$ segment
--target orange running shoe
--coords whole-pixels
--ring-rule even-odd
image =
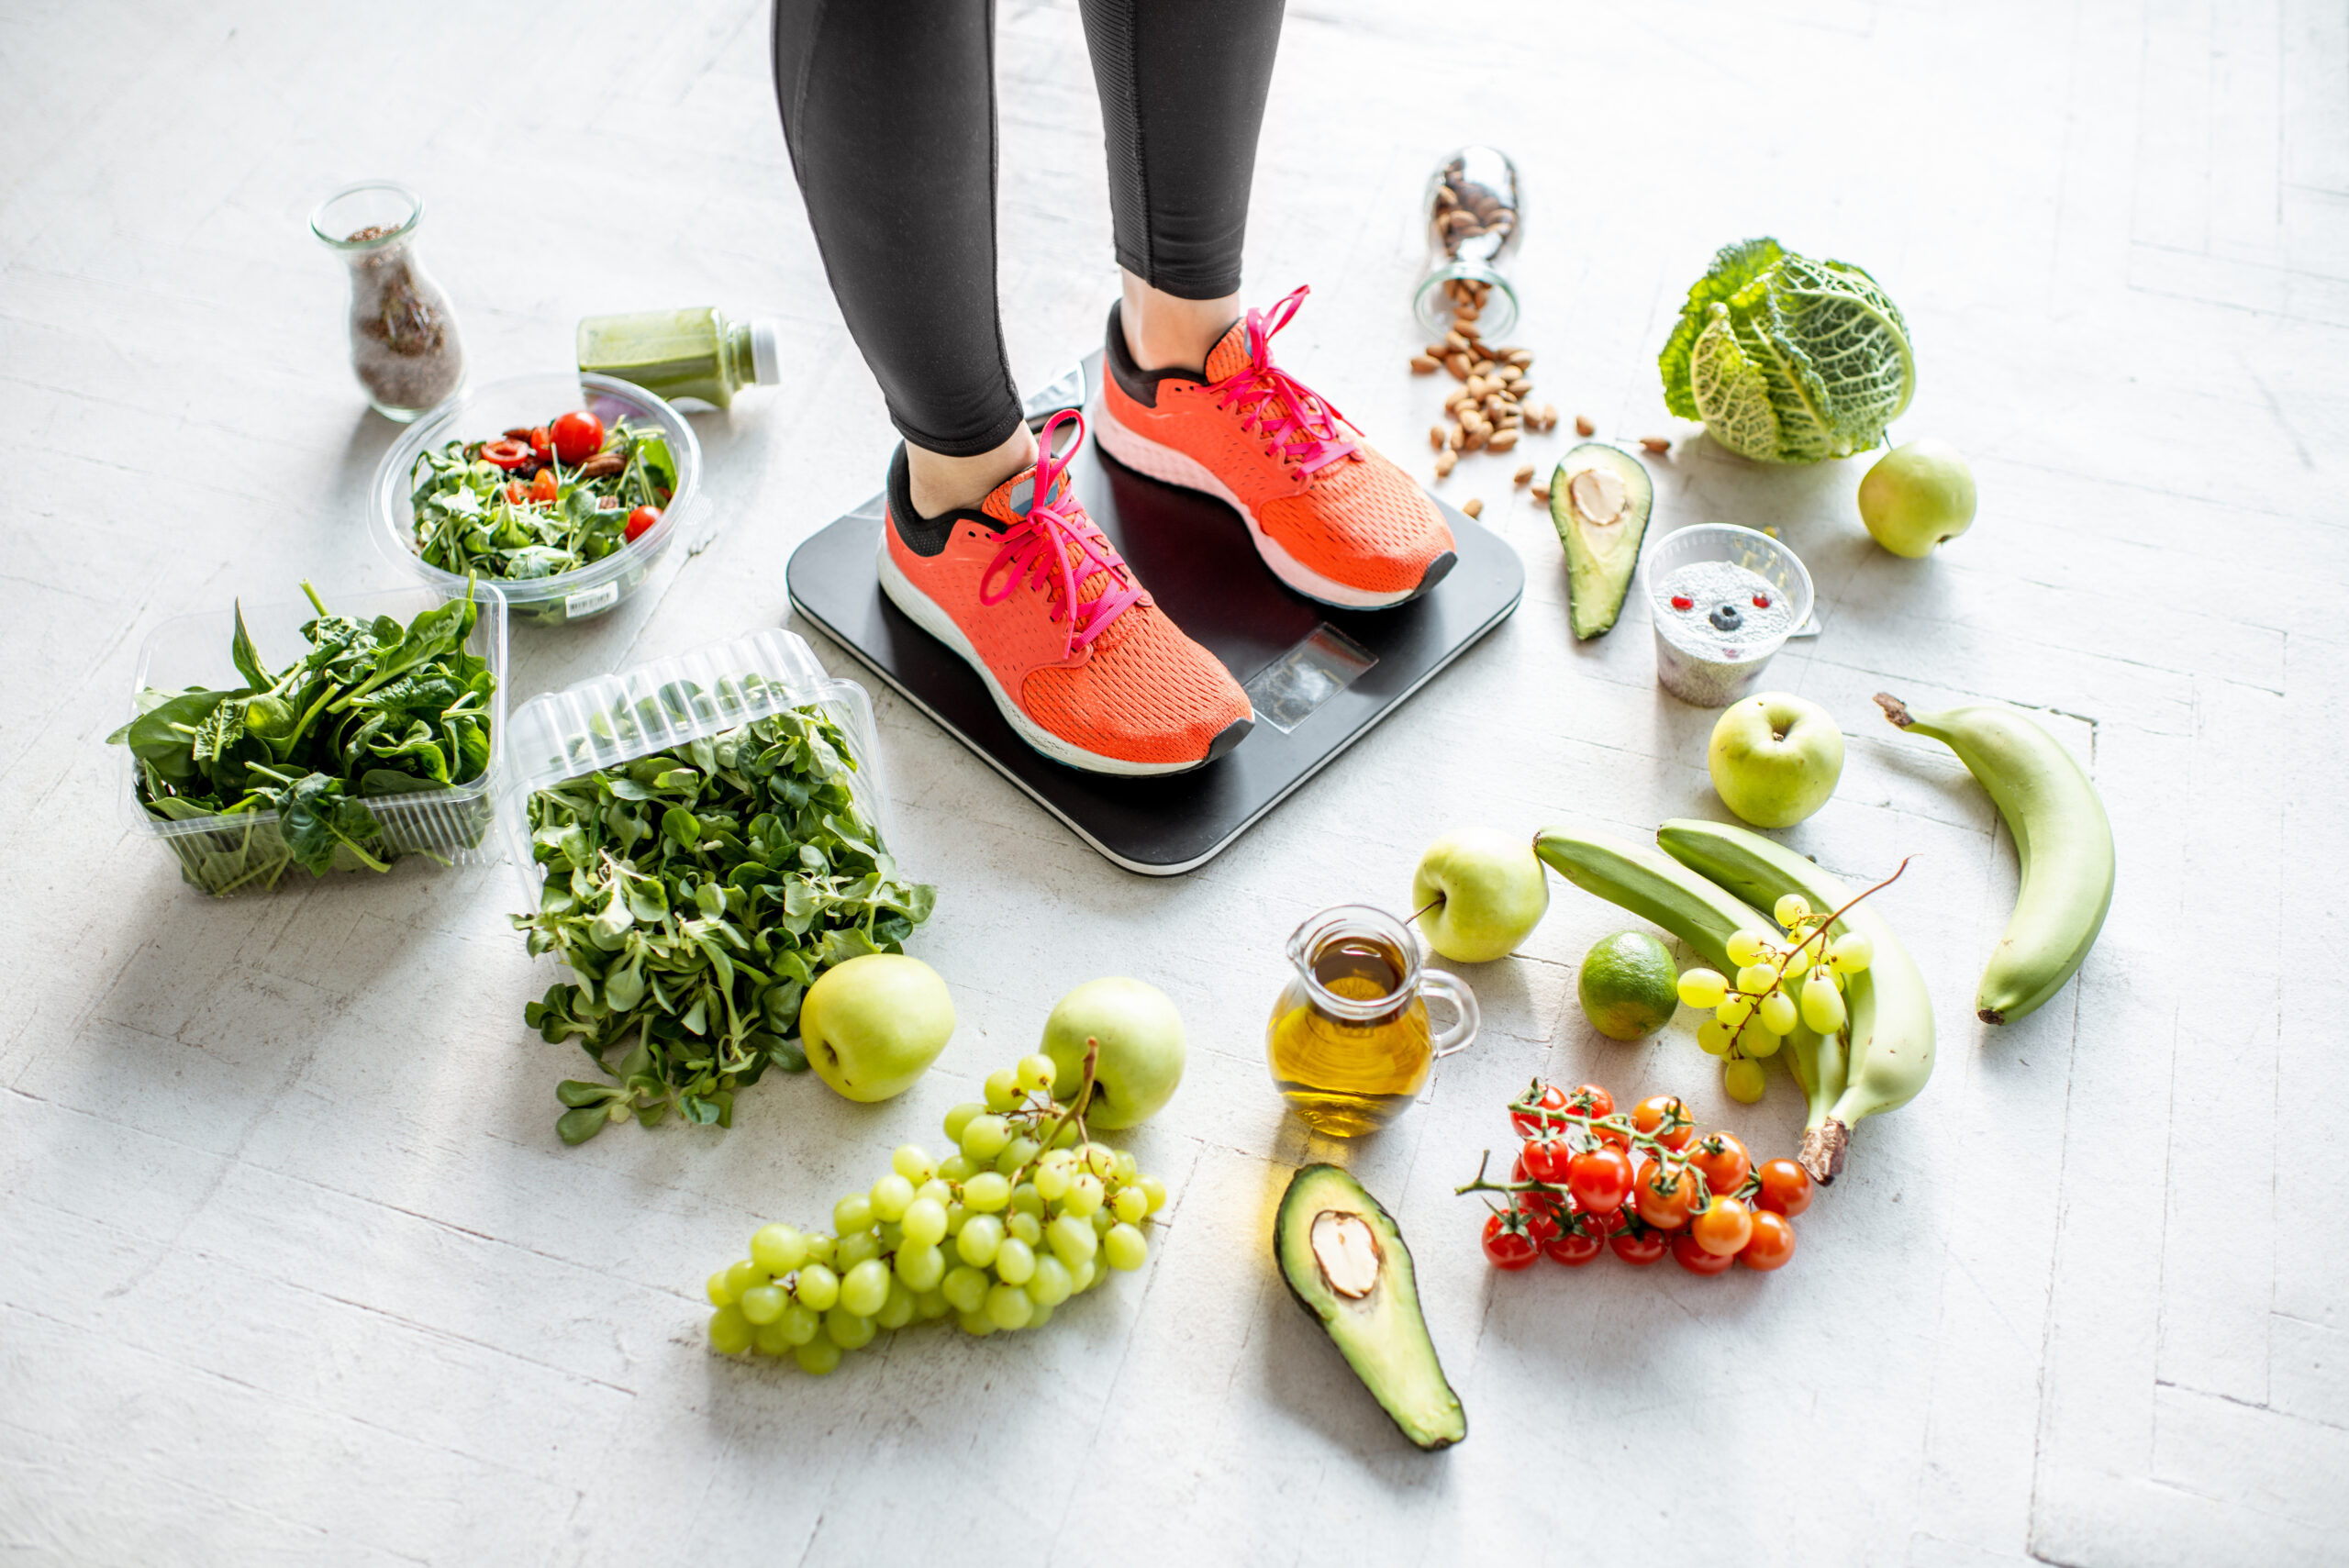
[[[1051,759],[1085,771],[1123,775],[1169,774],[1200,767],[1232,750],[1252,727],[1252,704],[1226,667],[1166,617],[1073,495],[1063,471],[1084,438],[1083,416],[1066,409],[1052,416],[1041,431],[1040,462],[995,489],[979,506],[924,519],[912,507],[907,457],[901,446],[891,467],[879,571],[883,590],[906,615],[960,655],[979,673],[1006,719],[1026,742]],[[1067,453],[1053,455],[1054,434],[1065,420],[1076,425]]]
[[[1291,319],[1309,290],[1300,286],[1267,313],[1252,309],[1214,346],[1202,371],[1141,369],[1129,350],[1118,306],[1110,312],[1105,362],[1108,368],[1094,409],[1096,439],[1118,462],[1149,476],[1219,496],[1239,511],[1260,554],[1276,576],[1299,594],[1336,606],[1374,609],[1399,605],[1433,587],[1456,563],[1453,536],[1435,505],[1400,469],[1373,450],[1334,406],[1272,363],[1268,339]]]

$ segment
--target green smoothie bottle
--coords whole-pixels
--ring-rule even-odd
[[[586,317],[577,327],[576,348],[579,369],[630,382],[672,401],[689,397],[720,408],[729,408],[735,392],[749,384],[774,384],[780,378],[778,328],[772,319],[730,320],[715,306]]]

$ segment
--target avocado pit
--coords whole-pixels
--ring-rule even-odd
[[[1338,1210],[1325,1210],[1317,1215],[1310,1227],[1310,1245],[1321,1274],[1334,1291],[1352,1300],[1367,1296],[1377,1283],[1382,1257],[1375,1233],[1358,1215]]]

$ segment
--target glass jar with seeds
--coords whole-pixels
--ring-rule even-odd
[[[1475,320],[1487,337],[1497,338],[1513,328],[1519,316],[1518,298],[1498,265],[1517,249],[1521,220],[1519,176],[1511,159],[1495,147],[1475,144],[1458,150],[1441,161],[1428,181],[1424,210],[1429,245],[1429,264],[1414,295],[1415,317],[1431,335],[1440,336],[1460,319]]]
[[[315,238],[346,262],[350,272],[349,328],[352,368],[373,407],[387,417],[406,424],[454,394],[463,381],[464,356],[456,321],[447,295],[425,270],[416,250],[416,236],[423,213],[417,194],[392,181],[362,181],[337,191],[319,206],[310,219]]]

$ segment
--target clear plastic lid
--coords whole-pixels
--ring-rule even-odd
[[[531,854],[529,798],[534,792],[593,772],[613,768],[788,709],[819,706],[848,736],[857,773],[852,788],[859,807],[888,843],[891,830],[870,697],[857,683],[829,676],[802,638],[782,628],[768,628],[583,681],[523,703],[508,721],[498,805],[510,856],[523,883],[527,907],[537,906],[540,878]]]

